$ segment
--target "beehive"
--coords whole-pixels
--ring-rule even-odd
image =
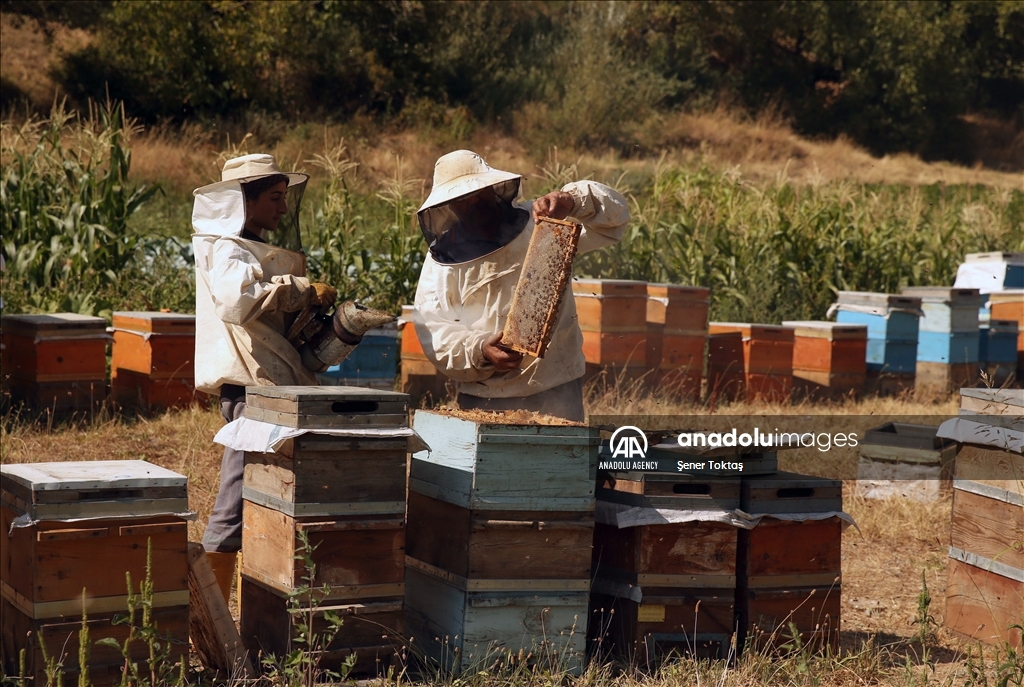
[[[972,386],[977,381],[979,353],[979,322],[978,315],[981,299],[977,289],[938,287],[907,287],[902,290],[903,294],[921,298],[923,315],[920,320],[917,351],[916,388],[922,392],[945,393],[961,387]]]
[[[1018,648],[1024,646],[1019,626],[1024,605],[1024,497],[1024,459],[1019,450],[1005,444],[1008,434],[996,428],[1005,428],[1019,436],[1024,430],[1024,390],[964,389],[961,398],[961,418],[978,424],[980,429],[968,437],[961,437],[961,447],[956,459],[952,521],[947,580],[945,625],[955,633],[995,645],[1007,642]]]
[[[967,253],[963,263],[958,267],[954,288],[978,288],[982,294],[1013,289],[1024,289],[1024,253],[1016,252]]]
[[[1024,379],[1024,289],[1018,289],[989,293],[989,303],[992,319],[1001,320],[1015,320],[1018,324],[1017,355],[1017,379]]]
[[[1017,365],[1017,341],[1019,334],[1019,324],[1013,320],[990,319],[987,323],[982,324],[979,329],[979,366],[986,371],[992,386],[1002,388],[1016,379]]]
[[[383,327],[370,330],[364,334],[358,346],[340,364],[329,367],[325,372],[318,374],[319,382],[326,385],[367,387],[389,391],[394,390],[398,366],[400,344],[399,339],[399,329],[394,322]]]
[[[793,379],[792,375],[794,332],[791,328],[773,325],[719,322],[709,323],[709,335],[715,335],[739,332],[742,338],[743,386],[745,400],[752,401],[788,402],[791,397]],[[719,347],[715,352],[715,363],[716,371],[721,369],[724,361],[726,370],[739,368],[738,361],[727,358],[726,353],[735,354],[734,344],[731,348]],[[728,382],[732,381],[727,371],[723,377],[720,373],[715,379],[717,384],[723,378]],[[712,365],[712,355],[709,349],[709,369]],[[709,370],[709,385],[713,378]]]
[[[406,563],[406,611],[409,628],[426,653],[460,672],[481,666],[493,652],[540,649],[547,640],[572,669],[581,667],[590,573],[597,433],[591,428],[562,421],[546,425],[543,416],[521,417],[479,412],[455,414],[417,410],[413,426],[431,450],[414,455],[410,473],[409,498],[410,525]]]
[[[102,318],[62,313],[41,315],[4,315],[0,320],[6,365],[4,373],[13,403],[21,402],[34,409],[60,413],[96,410],[106,398],[106,347],[110,338],[106,331],[106,321]]]
[[[408,426],[406,394],[361,388],[332,386],[324,387],[248,387],[246,416],[285,427],[311,430],[283,442],[274,453],[245,453],[241,583],[241,638],[252,655],[260,651],[282,655],[294,648],[289,598],[303,588],[311,588],[320,605],[314,625],[326,623],[322,613],[331,612],[344,616],[343,629],[327,648],[321,667],[337,670],[350,653],[357,654],[356,672],[375,674],[388,666],[394,654],[392,638],[402,632],[401,600],[405,591],[406,438],[385,435]],[[317,431],[344,430],[370,432],[363,436],[323,435]],[[308,554],[317,572],[312,576],[304,561]],[[306,537],[312,550],[303,552],[302,538]]]
[[[794,392],[803,397],[812,399],[825,398],[859,397],[864,391],[866,367],[867,327],[863,325],[847,325],[824,321],[785,321],[782,325],[794,329],[793,364]]]
[[[704,365],[704,355],[707,336],[707,321],[709,302],[709,290],[702,287],[690,287],[666,284],[647,284],[647,341],[645,355],[651,383],[657,386],[660,393],[668,393],[694,399],[699,398]]]
[[[153,616],[160,634],[166,636],[171,663],[188,657],[188,606],[189,602],[187,548],[187,477],[142,461],[92,461],[0,466],[0,525],[4,539],[0,552],[0,590],[2,598],[3,650],[6,674],[18,675],[17,657],[23,648],[26,653],[26,672],[40,684],[46,683],[43,644],[51,657],[72,656],[65,664],[71,672],[77,669],[77,641],[83,610],[83,587],[91,640],[111,637],[123,643],[129,628],[112,621],[128,609],[126,574],[130,574],[135,594],[146,575],[148,546],[152,551]],[[125,659],[119,651],[94,645],[89,658],[89,676],[93,685],[119,684]],[[130,648],[131,659],[143,663],[149,656],[147,643],[138,640]]]
[[[936,436],[936,427],[903,423],[887,423],[867,431],[860,447],[856,492],[864,498],[875,499],[900,496],[924,502],[937,500],[951,488],[952,470],[957,449],[956,442]]]
[[[579,326],[583,335],[583,351],[588,367],[588,376],[593,376],[603,370],[615,371],[630,376],[643,375],[646,367],[647,307],[647,284],[640,281],[588,279],[573,279],[572,286]]]
[[[789,622],[796,626],[804,646],[819,647],[826,645],[837,648],[840,626],[842,521],[837,517],[819,519],[819,514],[842,511],[842,481],[780,472],[771,476],[744,478],[741,489],[741,510],[754,515],[767,514],[753,529],[740,531],[737,573],[737,601],[741,644],[750,649],[783,645],[789,638]]]
[[[868,326],[868,338],[866,350],[866,391],[885,395],[894,394],[913,387],[916,369],[919,319],[921,312],[921,297],[875,293],[840,291],[836,305],[836,323],[864,325]]]
[[[113,398],[123,407],[164,408],[185,405],[206,396],[196,392],[194,385],[195,316],[176,313],[150,312],[114,312],[113,317],[113,339],[111,363],[111,389]]]

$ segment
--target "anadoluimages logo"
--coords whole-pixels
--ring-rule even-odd
[[[615,430],[610,439],[610,447],[612,451],[612,458],[645,458],[648,447],[648,441],[646,435],[638,428],[634,426],[621,426]]]

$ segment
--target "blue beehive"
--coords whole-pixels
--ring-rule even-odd
[[[1015,364],[1017,360],[1017,353],[1018,323],[1013,320],[990,320],[987,324],[980,326],[979,349],[979,362],[991,364]]]
[[[866,357],[867,372],[903,373],[913,374],[916,369],[919,324],[921,301],[919,297],[874,293],[840,291],[838,301],[833,307],[837,312],[837,323],[865,325],[869,328]]]
[[[341,364],[332,367],[318,376],[322,384],[371,387],[391,390],[394,386],[399,355],[399,341],[397,329],[393,324],[387,327],[371,330],[364,335],[361,342]]]
[[[917,350],[917,362],[952,364],[978,363],[979,335],[979,308],[982,300],[978,290],[973,288],[929,287],[909,287],[902,290],[903,295],[920,297],[922,301],[922,315]]]

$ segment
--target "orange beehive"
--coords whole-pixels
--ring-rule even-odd
[[[989,301],[992,320],[1014,320],[1018,322],[1019,333],[1017,343],[1018,359],[1017,376],[1018,380],[1024,379],[1024,289],[989,293]]]
[[[627,369],[631,371],[642,373],[646,364],[647,313],[647,286],[645,282],[621,280],[578,279],[572,282],[579,326],[583,334],[583,352],[591,372],[601,368]]]
[[[797,393],[810,397],[831,398],[862,394],[865,382],[866,366],[867,326],[820,321],[785,321],[783,325],[794,329],[793,364],[794,389]]]
[[[775,325],[712,322],[709,326],[710,335],[733,333],[740,333],[742,343],[742,371],[744,375],[745,397],[748,401],[762,400],[785,402],[790,399],[792,387],[792,366],[794,333],[791,328]],[[728,360],[723,352],[719,355],[734,369],[738,367],[736,359]]]
[[[399,324],[400,344],[401,391],[410,395],[413,405],[418,406],[423,398],[428,397],[434,401],[444,400],[448,396],[446,388],[447,378],[427,358],[417,334],[413,319],[415,310],[413,306],[405,305],[402,309],[402,317]]]
[[[678,392],[687,397],[699,397],[704,362],[704,352],[707,336],[707,320],[709,300],[709,289],[701,287],[691,287],[663,284],[647,284],[647,323],[646,365],[652,376],[652,381],[661,387]]]
[[[195,392],[194,381],[195,332],[195,315],[159,312],[114,312],[113,317],[114,339],[112,351],[112,392],[115,400],[123,406],[154,407],[164,408],[185,405],[205,395]]]
[[[0,322],[5,361],[3,373],[13,402],[23,402],[30,407],[58,412],[71,412],[95,409],[106,397],[106,345],[110,338],[106,331],[106,322],[103,318],[67,313],[38,315],[5,315]]]

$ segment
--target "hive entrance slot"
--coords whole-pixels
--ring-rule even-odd
[[[332,403],[331,408],[332,412],[342,414],[365,413],[372,413],[378,410],[378,403],[373,401],[337,401]]]
[[[811,498],[814,494],[814,489],[809,487],[799,488],[794,487],[792,488],[782,488],[777,490],[777,497],[781,499],[784,498]]]
[[[702,484],[680,483],[673,485],[672,491],[674,494],[689,495],[710,495],[710,484]]]

